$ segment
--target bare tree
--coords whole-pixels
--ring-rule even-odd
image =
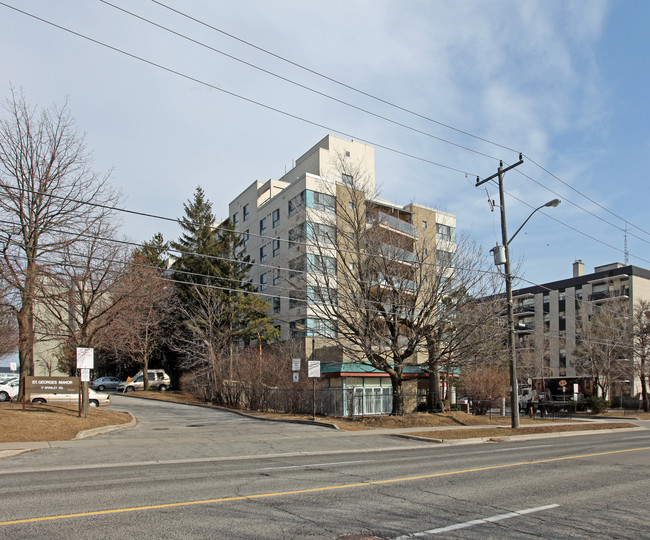
[[[600,390],[600,396],[606,399],[614,383],[623,379],[629,379],[633,354],[632,321],[629,306],[626,302],[609,302],[603,306],[594,306],[594,313],[583,312],[579,320],[578,342],[576,346],[574,363],[577,369],[590,374]]]
[[[503,398],[507,395],[509,383],[509,375],[507,369],[500,369],[493,366],[484,366],[464,373],[460,380],[463,388],[468,394],[472,396],[473,407],[475,414],[485,414]]]
[[[650,363],[650,302],[646,300],[639,300],[634,308],[633,325],[634,323],[634,342],[635,366],[638,374],[641,387],[641,395],[645,413],[649,410],[647,381],[648,379],[648,371]]]
[[[169,343],[172,338],[170,324],[180,306],[173,282],[165,276],[161,268],[152,266],[149,258],[141,251],[137,251],[132,254],[131,260],[112,288],[114,302],[108,323],[101,331],[104,346],[113,342],[113,348],[142,367],[145,391],[149,388],[148,370],[150,361],[155,353],[164,345]]]
[[[16,318],[11,309],[10,304],[4,299],[7,297],[6,288],[2,286],[0,281],[0,358],[16,352],[18,343],[18,331]]]
[[[66,105],[40,111],[28,106],[22,93],[12,90],[11,98],[6,101],[6,115],[0,123],[0,243],[4,264],[2,268],[4,279],[11,288],[11,304],[18,321],[21,395],[23,391],[24,377],[33,373],[34,321],[34,307],[39,298],[39,285],[52,266],[58,263],[58,252],[73,244],[90,230],[109,213],[117,202],[116,194],[108,185],[107,176],[100,177],[90,170],[90,159],[85,149],[84,138],[76,130],[74,121]]]
[[[308,215],[306,230],[294,236],[293,241],[305,241],[307,255],[290,262],[290,277],[299,289],[308,290],[309,308],[321,325],[313,330],[325,338],[335,331],[338,345],[348,359],[363,363],[384,372],[390,377],[393,393],[393,414],[404,414],[402,385],[411,366],[424,362],[423,345],[431,335],[438,335],[437,343],[431,343],[431,350],[444,342],[440,329],[444,328],[448,338],[455,308],[460,306],[480,281],[474,273],[480,266],[480,256],[467,245],[467,251],[458,251],[454,241],[437,238],[435,227],[418,231],[416,226],[388,215],[382,201],[376,198],[372,179],[365,173],[362,163],[354,163],[339,155],[335,168],[341,173],[341,181],[337,184],[323,182],[322,191],[330,190],[330,199],[320,204],[335,205],[335,213],[311,211]],[[456,346],[463,341],[457,332],[454,342]],[[442,356],[438,349],[434,363]]]
[[[117,238],[117,226],[105,219],[98,222],[74,243],[62,247],[59,253],[60,264],[50,269],[41,286],[42,294],[35,311],[38,339],[53,341],[58,344],[58,369],[73,374],[76,364],[76,347],[101,348],[107,344],[106,331],[119,315],[121,303],[127,301],[133,293],[118,285],[125,274],[128,252]]]

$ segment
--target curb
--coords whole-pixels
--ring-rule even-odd
[[[391,436],[424,442],[431,442],[441,444],[457,445],[491,443],[507,442],[540,439],[596,434],[600,434],[624,432],[644,430],[645,428],[639,426],[631,428],[610,428],[599,430],[571,431],[547,433],[516,435],[510,435],[487,437],[481,437],[461,439],[451,439],[431,438],[406,434],[402,434],[396,433]]]
[[[181,402],[162,400],[150,397],[134,395],[134,391],[129,393],[120,393],[118,394],[133,398],[154,401],[159,401],[179,404],[197,407],[208,408],[222,411],[257,420],[270,422],[289,423],[312,425],[339,430],[340,428],[333,424],[319,421],[292,419],[283,419],[269,418],[258,416],[235,409],[231,409],[226,407],[208,404],[199,403]]]
[[[132,414],[125,411],[131,416],[131,420],[128,423],[103,426],[96,428],[85,430],[78,432],[76,436],[71,440],[80,440],[92,437],[97,435],[114,432],[133,427],[137,424],[137,420]]]

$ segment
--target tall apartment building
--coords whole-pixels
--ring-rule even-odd
[[[616,263],[595,267],[593,273],[585,274],[582,260],[573,263],[573,276],[567,279],[520,289],[513,292],[517,352],[521,365],[527,354],[536,359],[539,365],[544,365],[545,386],[556,396],[564,392],[573,393],[573,384],[579,384],[580,392],[588,394],[594,392],[590,374],[576,367],[576,348],[579,338],[581,317],[588,317],[601,307],[607,309],[614,301],[627,304],[631,314],[638,299],[650,300],[650,271],[636,266],[626,266]],[[634,395],[639,391],[636,379],[616,381],[610,391],[610,396]],[[532,376],[535,385],[541,386],[541,369],[531,374],[523,373],[524,378]],[[525,369],[522,365],[520,376]]]
[[[322,320],[314,306],[313,287],[317,280],[310,280],[310,272],[320,271],[335,275],[342,262],[333,249],[330,255],[323,248],[323,239],[340,242],[331,226],[339,221],[341,210],[354,203],[346,199],[344,164],[364,173],[362,199],[368,219],[368,227],[380,227],[385,233],[386,243],[392,243],[403,262],[408,263],[414,256],[412,246],[426,236],[421,232],[427,228],[439,241],[430,246],[442,256],[454,257],[456,216],[413,203],[403,206],[377,198],[375,188],[374,149],[369,145],[328,135],[295,161],[294,167],[279,179],[254,182],[229,204],[229,214],[236,231],[242,235],[245,251],[253,263],[250,274],[253,284],[271,305],[270,310],[283,340],[304,340],[306,355],[328,363],[322,375],[329,379],[329,384],[358,388],[363,395],[390,396],[390,382],[384,374],[360,364],[345,361],[336,345],[336,328],[329,320]],[[297,273],[307,274],[299,285],[290,278]],[[337,227],[339,234],[345,227]]]

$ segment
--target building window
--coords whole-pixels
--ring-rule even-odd
[[[422,228],[425,229],[427,228],[427,221],[423,220],[422,223]]]
[[[321,337],[331,338],[335,338],[337,335],[336,329],[332,322],[324,320],[308,318],[307,321],[307,327],[311,329],[311,335],[316,334]]]
[[[288,205],[288,216],[292,216],[296,214],[301,211],[304,207],[305,201],[305,192],[303,191],[298,195],[289,200]]]
[[[354,179],[352,175],[348,174],[342,174],[341,177],[343,184],[347,185],[351,185],[352,184]]]
[[[263,246],[261,247],[260,248],[260,263],[262,263],[266,262],[267,258],[267,246]]]
[[[307,190],[307,205],[308,207],[330,212],[335,212],[336,206],[336,200],[335,196],[324,193]]]
[[[264,235],[266,234],[267,227],[266,222],[267,224],[267,218],[265,217],[266,218],[262,218],[259,223],[259,234],[263,236]]]
[[[438,223],[436,225],[436,235],[438,240],[442,240],[446,241],[455,242],[455,228],[450,226]]]
[[[242,235],[241,240],[241,244],[243,248],[246,248],[248,246],[249,240],[249,232],[247,229]]]
[[[306,228],[308,232],[308,239],[318,244],[325,244],[336,245],[336,229],[334,227],[320,223],[308,223]]]
[[[276,314],[280,312],[281,308],[281,301],[280,297],[273,297],[272,302],[272,310],[274,314]]]
[[[297,307],[301,307],[305,305],[306,296],[304,291],[294,291],[296,290],[290,292],[289,308],[292,309]]]
[[[281,278],[281,273],[279,269],[275,269],[273,272],[273,285],[279,285]]]
[[[297,277],[302,277],[300,276],[305,270],[305,259],[304,255],[299,257],[295,258],[289,262],[289,278],[293,279]]]
[[[290,330],[291,338],[296,339],[294,338],[299,338],[307,336],[307,330],[305,325],[305,321],[306,320],[302,319],[294,321],[290,322]]]
[[[280,211],[279,209],[275,209],[272,214],[272,227],[274,228],[278,226],[280,222]]]
[[[317,254],[308,254],[309,271],[321,274],[332,275],[336,275],[336,259],[333,257],[325,256]]]
[[[243,221],[245,221],[248,219],[249,215],[249,204],[245,204],[243,208]]]
[[[235,212],[232,219],[233,223],[235,226],[237,225],[239,221],[238,212]]]
[[[348,204],[348,208],[349,210],[353,210],[354,208],[354,203],[351,201],[349,201]]]
[[[289,230],[288,234],[289,244],[289,248],[293,247],[296,244],[305,244],[305,223],[303,223]]]
[[[262,291],[266,290],[268,281],[267,274],[268,273],[262,273],[260,276],[260,291]]]
[[[272,243],[272,256],[275,257],[276,257],[280,250],[280,240],[278,239],[274,239]]]
[[[337,300],[337,289],[327,287],[313,286],[308,286],[307,289],[306,299],[309,304],[334,305],[338,305]]]
[[[452,252],[441,250],[436,250],[436,264],[441,267],[449,268],[454,267],[455,263],[455,254]]]

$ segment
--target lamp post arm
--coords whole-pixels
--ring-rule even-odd
[[[512,236],[507,242],[506,245],[509,245],[512,241],[523,228],[526,224],[538,210],[545,207],[547,205],[541,205],[541,206],[535,209],[527,218]]]

